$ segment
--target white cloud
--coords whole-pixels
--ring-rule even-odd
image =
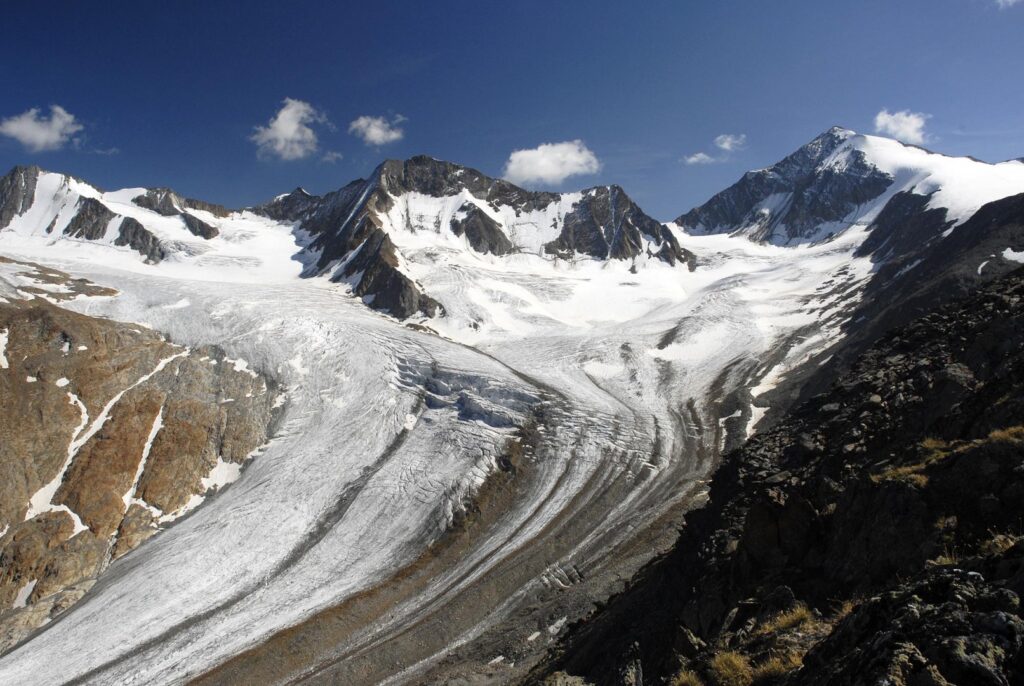
[[[389,121],[384,117],[375,117],[363,115],[359,117],[350,123],[348,131],[362,139],[367,146],[379,146],[401,140],[404,136],[404,131],[397,126],[408,119],[398,114]]]
[[[334,151],[327,151],[321,158],[323,162],[332,163],[342,160],[345,157],[342,153]]]
[[[326,116],[307,102],[286,97],[283,106],[265,127],[258,127],[250,139],[258,145],[260,154],[276,156],[284,160],[294,160],[308,157],[317,151],[318,141],[316,133],[309,125],[317,123],[327,123]]]
[[[996,4],[1002,9],[1006,9],[1015,5],[1023,0],[996,0]]]
[[[694,165],[709,164],[718,161],[707,153],[699,152],[685,157],[683,160],[687,165]]]
[[[21,114],[0,121],[0,135],[11,137],[18,141],[32,152],[58,150],[71,140],[75,134],[83,130],[83,126],[77,122],[75,116],[58,105],[51,105],[49,117],[40,117],[38,108],[33,108]]]
[[[517,150],[511,153],[506,163],[503,174],[505,179],[515,184],[536,183],[558,184],[573,175],[594,174],[600,170],[601,165],[595,154],[585,146],[581,139],[571,141],[542,144],[533,149]]]
[[[927,138],[924,129],[926,121],[932,116],[928,114],[912,112],[908,110],[893,112],[883,109],[875,116],[875,131],[892,137],[907,143],[916,144],[923,144]]]
[[[721,134],[714,139],[714,145],[724,151],[729,152],[741,149],[745,146],[747,138],[745,134]]]

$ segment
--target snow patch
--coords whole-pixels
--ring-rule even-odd
[[[201,480],[204,491],[217,490],[237,480],[241,473],[242,465],[224,461],[222,457],[218,456],[217,462],[206,477]]]
[[[250,369],[246,360],[242,359],[237,359],[225,358],[225,362],[232,364],[235,371],[246,373],[252,377],[257,379],[258,375],[254,370]]]
[[[29,599],[36,586],[38,579],[33,579],[20,588],[16,596],[12,606],[13,609],[17,609],[26,607]]]
[[[553,636],[557,635],[565,625],[567,623],[568,617],[564,616],[552,624],[547,628],[548,633]]]
[[[1002,254],[1003,258],[1009,261],[1020,263],[1024,263],[1024,251],[1016,251],[1010,248],[1006,248]]]
[[[162,405],[155,418],[146,442],[131,485],[123,497],[126,512],[134,500],[137,500],[137,491],[139,482],[143,474],[156,436],[163,426],[163,416],[164,408]]]

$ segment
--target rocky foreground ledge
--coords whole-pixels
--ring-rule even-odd
[[[4,279],[0,302],[0,474],[0,618],[0,652],[6,651],[35,629],[57,617],[85,594],[108,565],[201,503],[204,496],[237,478],[243,462],[267,441],[280,394],[272,381],[214,347],[188,348],[171,343],[157,332],[133,325],[81,315],[59,306],[60,301],[83,295],[111,295],[109,291],[49,268],[3,259],[3,267],[15,273],[19,287]]]
[[[654,684],[740,686],[755,684],[1002,685],[1024,683],[1024,528],[1024,271],[1019,270],[961,303],[941,309],[881,339],[826,393],[814,398],[769,431],[728,455],[712,482],[709,505],[689,515],[674,551],[648,566],[628,590],[572,630],[555,655],[530,677],[533,684]]]

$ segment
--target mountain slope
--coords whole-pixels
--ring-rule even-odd
[[[25,236],[40,235],[95,241],[114,246],[124,246],[141,254],[147,261],[158,262],[166,258],[170,252],[185,247],[174,243],[188,236],[209,239],[219,234],[211,219],[229,216],[223,207],[181,197],[166,189],[127,189],[113,193],[104,193],[73,177],[43,171],[37,167],[16,167],[0,180],[0,230],[8,230]]]
[[[757,669],[768,684],[1007,684],[1024,679],[1024,644],[1021,640],[1024,548],[1017,515],[1024,504],[1024,404],[1024,271],[1019,270],[965,300],[936,311],[882,338],[828,391],[728,456],[712,481],[709,505],[690,514],[674,550],[639,574],[632,588],[570,633],[552,663],[535,676],[562,670],[559,683],[574,683],[564,673],[580,675],[593,684],[654,683],[678,673],[682,683],[720,683],[727,665],[747,679]]]
[[[928,209],[946,208],[949,222],[961,223],[988,202],[1021,192],[1024,182],[1024,165],[1017,161],[989,164],[969,158],[951,158],[889,139],[860,134],[835,126],[775,165],[746,173],[736,184],[714,196],[711,200],[676,219],[676,224],[692,234],[736,233],[777,245],[794,245],[824,240],[857,227],[869,227],[895,195],[906,192],[928,197]]]
[[[378,167],[367,181],[360,180],[319,198],[299,189],[256,208],[256,212],[280,221],[292,221],[312,237],[307,249],[316,256],[307,273],[326,274],[333,280],[351,282],[356,295],[366,298],[373,306],[403,318],[419,313],[430,317],[437,313],[438,305],[409,275],[412,251],[430,248],[496,256],[526,254],[549,261],[586,259],[628,261],[633,270],[651,258],[672,265],[682,262],[693,268],[693,255],[682,248],[669,228],[645,215],[618,186],[600,187],[569,195],[527,191],[502,180],[492,179],[475,170],[420,155],[405,161],[389,160]]]

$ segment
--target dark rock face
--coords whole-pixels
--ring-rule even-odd
[[[218,217],[226,217],[231,212],[223,206],[189,198],[184,198],[167,188],[148,189],[145,193],[132,199],[133,203],[139,206],[153,211],[164,216],[176,216],[182,214],[185,209],[194,209],[207,211]]]
[[[471,247],[478,252],[486,254],[505,255],[514,252],[515,248],[511,242],[502,231],[499,224],[484,213],[478,206],[466,204],[460,210],[465,213],[462,219],[452,219],[450,229],[457,236],[465,235]]]
[[[1024,677],[1024,620],[1021,616],[1019,592],[988,581],[982,574],[953,568],[935,571],[874,598],[855,609],[829,636],[806,655],[803,668],[787,683],[798,685],[866,686],[888,682],[894,686],[924,684],[982,684],[994,686],[1021,682]],[[1006,561],[1019,566],[1022,551],[1015,551]]]
[[[308,218],[309,211],[318,204],[320,197],[311,195],[302,188],[297,188],[290,193],[280,196],[270,202],[255,208],[257,212],[277,221],[297,221]],[[361,179],[354,183],[362,183]]]
[[[811,684],[1010,684],[1024,679],[1024,626],[1018,598],[1024,591],[1024,541],[1017,522],[1024,503],[1024,270],[1017,270],[965,300],[941,308],[881,338],[823,395],[813,397],[784,420],[727,456],[711,483],[709,505],[690,514],[675,549],[640,573],[630,589],[576,629],[537,678],[560,669],[599,684],[619,684],[625,672],[642,673],[647,684],[683,671],[712,684],[727,663],[749,675],[771,672],[771,684]]]
[[[816,235],[819,224],[841,220],[859,205],[880,196],[892,183],[891,178],[866,162],[862,152],[853,150],[842,169],[821,166],[853,133],[835,126],[777,164],[766,169],[748,172],[734,185],[715,196],[705,204],[677,218],[675,222],[690,232],[703,234],[731,232],[740,228],[747,228],[752,239],[784,244],[794,242],[818,241],[828,237]],[[769,213],[758,213],[757,207],[770,197],[779,194],[778,203]]]
[[[474,197],[493,205],[504,205],[520,211],[530,211],[548,206],[559,198],[557,193],[527,191],[506,181],[489,177],[474,169],[420,155],[405,161],[389,160],[383,163],[374,174],[384,190],[394,195],[406,192],[416,192],[433,197],[439,197],[456,194],[462,190],[468,190]]]
[[[175,216],[181,213],[181,208],[178,203],[178,198],[173,192],[167,189],[150,189],[145,193],[134,198],[132,202],[137,205],[155,212],[164,216]]]
[[[65,235],[92,240],[103,238],[109,224],[116,216],[113,212],[95,198],[83,198],[79,201],[77,212],[64,230]]]
[[[545,246],[548,253],[570,256],[576,252],[600,259],[631,259],[640,255],[644,248],[643,237],[661,245],[655,255],[671,264],[684,261],[693,269],[695,265],[694,256],[680,247],[673,234],[662,224],[644,214],[618,185],[594,188],[584,192],[584,197],[565,218],[563,229],[559,238]]]
[[[129,246],[144,256],[151,262],[158,262],[166,257],[166,252],[159,239],[134,218],[125,217],[120,226],[118,235],[113,244],[120,246]]]
[[[355,256],[346,266],[341,276],[334,279],[361,275],[353,291],[357,296],[368,298],[370,305],[401,319],[406,318],[418,313],[431,317],[438,313],[440,306],[436,301],[423,294],[412,281],[398,270],[394,247],[387,235],[379,229],[373,229]]]
[[[77,212],[64,230],[65,235],[91,240],[98,240],[104,237],[111,222],[119,217],[99,201],[92,198],[82,198],[79,203]],[[139,222],[132,217],[122,217],[114,244],[120,246],[128,246],[140,253],[150,262],[158,262],[166,257],[166,252],[159,239]]]
[[[186,227],[192,234],[205,239],[210,239],[215,237],[220,234],[217,228],[206,223],[188,212],[183,212],[181,217]]]
[[[0,229],[6,228],[14,217],[28,210],[33,203],[36,183],[41,170],[37,167],[16,166],[0,180]]]

